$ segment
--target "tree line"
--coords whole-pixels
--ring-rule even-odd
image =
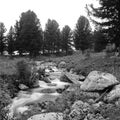
[[[4,50],[7,50],[10,55],[12,55],[14,51],[18,51],[20,56],[24,53],[28,53],[31,56],[36,56],[40,54],[55,54],[64,53],[67,55],[72,50],[72,46],[76,48],[74,49],[81,50],[83,54],[85,50],[90,49],[99,52],[106,48],[107,43],[115,43],[117,49],[120,45],[120,39],[119,32],[120,28],[119,15],[120,6],[119,5],[119,0],[114,1],[114,0],[109,1],[99,0],[101,6],[95,9],[93,5],[90,5],[86,7],[89,16],[92,21],[96,26],[94,31],[92,31],[89,20],[84,16],[80,16],[77,22],[74,30],[70,30],[72,29],[67,25],[64,26],[62,30],[60,30],[58,22],[55,20],[48,19],[48,20],[45,26],[45,30],[44,31],[42,30],[40,22],[36,15],[33,11],[29,10],[27,12],[23,12],[20,16],[20,18],[15,24],[12,28],[12,25],[7,35],[5,35],[6,30],[4,24],[5,23],[0,22],[0,52],[2,55]],[[106,21],[97,22],[97,20],[92,19],[92,16],[99,18],[105,19]]]
[[[87,18],[83,16],[80,16],[80,17],[77,24],[76,23],[76,27],[75,31],[72,31],[70,27],[67,25],[64,26],[62,30],[60,30],[58,22],[55,20],[48,19],[48,20],[45,26],[45,30],[43,31],[39,20],[34,12],[30,10],[26,11],[28,12],[23,12],[21,15],[19,20],[17,20],[13,28],[12,25],[7,35],[5,36],[4,34],[6,31],[4,24],[5,23],[0,23],[0,28],[1,30],[0,35],[1,33],[0,42],[0,51],[2,55],[5,48],[11,56],[12,55],[14,51],[18,51],[20,56],[21,55],[24,53],[28,53],[31,56],[36,56],[40,54],[54,54],[65,53],[66,55],[70,52],[72,48],[70,47],[75,46],[77,50],[78,49],[84,50],[88,48],[90,46],[86,45],[89,43],[89,36],[91,31],[90,30],[90,26],[89,22]],[[81,43],[83,44],[86,43],[85,47],[80,46]],[[81,42],[80,41],[79,40],[82,35]]]

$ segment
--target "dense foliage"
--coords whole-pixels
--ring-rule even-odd
[[[15,36],[14,29],[11,25],[11,27],[7,36],[8,48],[8,52],[11,56],[12,55],[15,49]]]
[[[100,52],[106,48],[107,42],[107,41],[103,32],[101,29],[97,29],[99,30],[95,30],[93,35],[94,45],[94,51],[96,52]]]
[[[58,53],[61,53],[65,55],[72,54],[73,50],[71,50],[75,47],[77,50],[81,50],[83,51],[89,48],[90,48],[91,40],[91,29],[90,24],[87,18],[83,16],[80,17],[76,25],[76,29],[72,32],[71,28],[67,25],[64,26],[62,30],[60,30],[59,25],[57,21],[53,19],[54,20],[48,19],[48,20],[45,26],[45,30],[43,32],[42,30],[40,22],[36,15],[33,11],[29,10],[28,11],[21,13],[20,18],[21,19],[17,20],[13,28],[12,25],[9,31],[6,36],[4,36],[5,28],[3,23],[1,23],[1,32],[2,38],[1,36],[1,41],[0,46],[1,44],[0,50],[1,48],[1,55],[4,50],[7,50],[10,56],[11,55],[18,54],[19,52],[19,55],[29,55],[32,57],[39,56],[37,55],[44,54],[52,54],[61,55]],[[6,43],[6,49],[5,46],[4,46]]]
[[[119,36],[120,30],[120,22],[119,18],[120,10],[120,1],[118,0],[99,0],[100,6],[96,8],[92,5],[90,5],[90,8],[88,6],[88,12],[90,16],[92,19],[92,21],[98,25],[102,26],[102,28],[104,32],[106,35],[107,40],[116,44],[116,47],[119,47],[120,43],[120,34]],[[101,19],[101,22],[98,22],[98,20],[93,18],[93,17]],[[91,11],[90,9],[91,7],[92,9]]]
[[[4,84],[4,81],[1,77],[0,80],[0,120],[8,120],[7,115],[6,115],[8,111],[7,107],[5,110],[5,108],[9,103],[10,105],[11,99],[11,98],[9,94],[10,94],[7,88],[7,85]]]
[[[45,50],[49,53],[53,53],[51,54],[58,52],[59,52],[60,48],[61,38],[60,39],[60,34],[59,23],[58,25],[57,21],[49,19],[48,20],[45,28],[44,37],[44,46]]]
[[[61,45],[62,50],[66,52],[66,56],[67,55],[71,46],[72,42],[72,33],[70,27],[67,25],[63,27],[61,34],[62,34],[62,37],[61,40],[62,38]]]
[[[101,29],[93,32],[91,31],[91,27],[88,19],[84,16],[80,16],[76,24],[75,30],[72,32],[70,27],[67,25],[64,26],[62,30],[60,30],[58,22],[55,20],[48,19],[48,20],[45,26],[45,30],[43,32],[42,30],[40,22],[36,15],[33,11],[29,10],[21,14],[20,18],[16,23],[14,27],[11,27],[6,37],[4,34],[6,31],[4,24],[4,23],[0,22],[0,53],[2,54],[4,50],[7,50],[10,55],[11,55],[15,52],[13,51],[18,51],[19,55],[28,54],[33,57],[34,56],[36,56],[40,54],[53,54],[64,53],[68,54],[69,50],[71,50],[73,44],[74,42],[74,46],[77,50],[81,50],[84,54],[84,51],[94,46],[94,50],[98,52],[99,52],[104,49],[107,43],[110,42],[115,43],[117,49],[119,47],[120,43],[120,38],[119,34],[120,30],[119,11],[120,11],[119,0],[110,0],[112,1],[106,0],[99,0],[100,6],[95,8],[93,5],[89,5],[89,7],[86,7],[88,11],[88,14],[93,22],[94,22],[96,26],[100,26]],[[93,18],[98,18],[98,21],[95,19]]]
[[[77,50],[81,50],[83,52],[90,47],[90,42],[91,44],[90,40],[91,42],[90,37],[90,33],[91,31],[90,24],[87,18],[83,16],[80,16],[80,17],[77,22],[75,31],[74,32],[74,39],[75,47]]]
[[[34,86],[39,78],[38,77],[36,73],[38,72],[27,62],[29,61],[22,60],[18,62],[17,63],[16,67],[17,69],[17,73],[18,81],[15,82],[19,85],[22,84],[23,84],[29,87],[30,88],[34,87]]]
[[[40,50],[41,50],[42,42],[42,31],[41,26],[39,20],[34,12],[29,10],[30,11],[24,12],[22,13],[20,18],[19,22],[16,22],[15,31],[16,29],[16,43],[17,49],[15,49],[19,51],[19,53],[28,52],[31,56],[35,56],[38,55]]]
[[[2,55],[5,47],[5,37],[4,33],[6,32],[6,27],[5,29],[4,23],[0,22],[0,52]]]

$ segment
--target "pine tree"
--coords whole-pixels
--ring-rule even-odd
[[[45,42],[45,48],[48,52],[49,53],[54,53],[58,51],[59,51],[60,41],[60,36],[59,23],[58,25],[57,21],[48,19],[48,21],[46,25],[44,34]]]
[[[38,17],[37,19],[37,15],[34,12],[29,10],[30,11],[24,12],[22,13],[19,21],[17,24],[17,33],[16,33],[18,38],[16,38],[17,49],[22,52],[27,52],[31,55],[29,56],[34,56],[38,55],[41,49],[42,44],[42,40],[43,38],[41,26]]]
[[[56,43],[55,41],[55,46],[56,54],[58,54],[59,55],[61,47],[61,32],[59,28],[58,29],[56,33],[57,35]]]
[[[4,33],[6,32],[6,27],[5,29],[4,23],[0,22],[0,52],[2,56],[5,46],[5,37]]]
[[[96,52],[100,52],[104,49],[106,48],[107,42],[107,41],[103,32],[102,29],[97,29],[99,30],[95,30],[93,35],[94,43],[94,51]]]
[[[75,31],[74,32],[74,41],[75,47],[77,50],[81,50],[83,52],[90,47],[90,41],[91,43],[90,38],[91,38],[90,35],[91,29],[90,24],[87,18],[83,16],[80,16],[80,17],[77,22]]]
[[[11,56],[12,55],[15,49],[15,36],[14,29],[11,25],[11,27],[7,36],[8,44],[8,52]]]
[[[66,52],[66,56],[67,55],[70,47],[71,47],[71,43],[72,33],[70,27],[67,25],[63,27],[62,32],[62,37],[61,46],[62,50]]]
[[[88,13],[92,21],[97,25],[101,25],[103,30],[107,37],[107,41],[111,42],[116,44],[116,47],[120,46],[120,20],[119,21],[120,17],[120,0],[99,0],[100,6],[96,8],[92,5],[87,6]],[[94,18],[96,18],[100,19],[102,20],[98,22],[98,20]]]
[[[20,40],[20,36],[21,26],[19,22],[20,21],[16,21],[16,23],[14,27],[15,37],[15,51],[18,51],[20,56],[21,56],[24,50],[24,48],[22,46],[22,41]]]

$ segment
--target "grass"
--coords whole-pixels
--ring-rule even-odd
[[[120,58],[118,57],[107,57],[106,58],[105,53],[92,53],[90,57],[86,58],[86,56],[82,55],[82,54],[78,52],[72,55],[61,57],[54,57],[56,56],[50,57],[43,57],[43,56],[33,59],[33,61],[36,60],[42,60],[54,62],[58,64],[59,64],[60,61],[65,61],[67,65],[67,70],[69,71],[72,67],[74,70],[74,72],[78,73],[76,74],[80,74],[80,73],[86,76],[93,70],[99,70],[104,72],[108,72],[116,76],[118,81],[119,79],[120,81]],[[68,94],[68,93],[62,95],[63,97],[59,99],[58,100],[55,104],[52,104],[48,106],[48,111],[63,111],[67,108],[69,108],[73,101],[81,99],[80,100],[86,101],[87,96],[86,98],[85,94],[83,95],[79,90],[75,90],[75,91]],[[28,61],[30,61],[30,59],[26,58],[16,58],[10,59],[6,57],[0,57],[0,76],[4,74],[10,76],[15,74],[16,72],[16,63],[24,59]],[[111,108],[111,111],[109,109],[105,109],[105,111],[103,107],[103,113],[100,113],[104,116],[105,115],[110,116],[110,120],[114,119],[115,120],[116,120],[120,118],[119,115],[120,111],[119,113],[120,108],[113,108],[115,107]],[[114,113],[112,110],[116,109]],[[109,110],[110,112],[108,112]],[[103,114],[104,113],[106,114]]]
[[[0,57],[0,75],[4,74],[8,75],[12,75],[16,73],[16,64],[17,62],[25,59],[25,60],[29,60],[30,59],[20,58],[15,58],[11,59],[7,57],[1,56]]]
[[[95,70],[106,72],[108,72],[116,76],[119,81],[120,77],[120,58],[118,57],[106,57],[105,53],[104,52],[102,53],[92,53],[90,57],[89,58],[85,58],[87,57],[79,53],[69,56],[62,57],[52,58],[51,57],[50,61],[56,62],[58,65],[60,61],[65,61],[67,65],[67,70],[69,71],[72,67],[75,73],[76,72],[78,74],[82,74],[86,76],[92,71]]]

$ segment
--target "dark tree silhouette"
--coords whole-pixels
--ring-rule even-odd
[[[44,43],[45,47],[44,45],[45,49],[49,52],[47,53],[57,53],[55,52],[59,51],[60,43],[60,36],[59,23],[58,25],[57,21],[48,19],[48,21],[45,28],[44,35],[44,40],[45,38]]]
[[[15,34],[14,29],[11,25],[11,27],[7,36],[8,48],[8,52],[11,56],[12,55],[15,49]]]
[[[106,33],[107,39],[108,41],[116,44],[116,47],[120,46],[120,19],[119,21],[120,15],[120,0],[99,0],[100,6],[96,8],[91,4],[92,5],[87,6],[88,14],[93,22],[97,25],[101,25],[103,30],[104,30],[104,33]],[[94,18],[98,18],[102,20],[99,23],[97,19]]]
[[[21,27],[19,22],[17,20],[16,23],[14,27],[15,37],[15,50],[18,51],[21,56],[24,50],[24,48],[22,46],[22,41],[20,39],[20,35]]]
[[[17,38],[16,39],[16,44],[17,48],[21,53],[23,52],[27,52],[31,55],[29,56],[34,56],[38,55],[40,50],[41,50],[42,42],[42,37],[43,39],[41,26],[39,20],[40,19],[38,19],[36,14],[32,11],[28,10],[30,11],[24,12],[22,13],[20,18],[19,22],[16,23],[16,37],[19,37]]]
[[[62,36],[61,46],[62,50],[66,52],[66,56],[68,54],[69,48],[70,50],[72,39],[71,41],[72,35],[72,33],[70,28],[68,25],[64,26],[61,33],[62,33],[61,37]]]
[[[80,51],[84,52],[84,50],[88,49],[90,46],[90,41],[91,43],[90,37],[91,39],[90,35],[91,36],[90,34],[91,30],[90,24],[87,18],[83,16],[80,16],[80,17],[77,22],[75,31],[74,32],[74,38],[75,48],[78,50],[82,50]]]
[[[6,32],[6,27],[5,29],[4,23],[0,22],[0,52],[2,55],[5,47],[5,37],[4,33]]]
[[[94,51],[97,52],[101,52],[102,50],[106,48],[107,42],[106,38],[102,30],[103,29],[97,29],[99,30],[95,30],[93,35],[94,45]]]

